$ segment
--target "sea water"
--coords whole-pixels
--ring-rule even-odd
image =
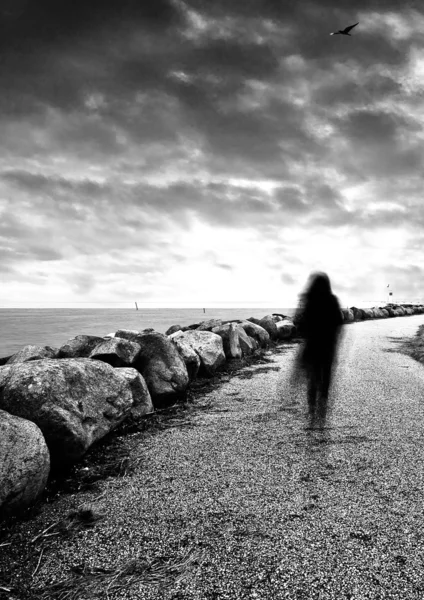
[[[277,313],[292,316],[296,309],[290,308],[221,308],[206,308],[204,313],[203,308],[142,308],[138,310],[131,308],[10,308],[0,309],[0,357],[9,356],[28,344],[59,347],[69,339],[80,334],[84,334],[104,336],[119,329],[141,330],[147,328],[153,328],[157,331],[163,333],[172,325],[177,324],[185,326],[213,318],[219,318],[226,320],[253,317],[260,318],[268,314]]]

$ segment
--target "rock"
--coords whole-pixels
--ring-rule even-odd
[[[50,471],[50,458],[48,449],[41,431],[38,426],[29,421],[0,410],[0,515],[6,515],[20,511],[28,507],[36,501],[44,490]]]
[[[49,346],[27,345],[19,351],[10,357],[11,358],[7,361],[7,365],[15,364],[48,358],[56,358],[58,350]]]
[[[292,317],[278,313],[272,313],[272,317],[273,319],[276,323],[280,321],[287,320],[292,321]]]
[[[229,323],[229,324],[217,326],[212,329],[212,332],[218,334],[222,338],[223,342],[223,347],[226,359],[237,358],[241,358],[242,354],[242,350],[240,346],[239,335],[236,325],[233,323]]]
[[[364,320],[374,319],[374,313],[372,309],[368,308],[366,309],[362,309],[363,316]]]
[[[246,320],[255,324],[260,325],[260,321],[262,320],[254,317],[251,317],[247,319]]]
[[[356,307],[351,307],[350,309],[352,312],[354,316],[354,319],[355,321],[364,320],[363,312],[362,309],[360,309]]]
[[[128,383],[132,393],[133,399],[133,405],[130,411],[130,416],[137,419],[143,416],[154,412],[154,408],[147,385],[143,377],[136,369],[128,367],[119,367],[115,369],[115,373],[119,376],[123,377]]]
[[[188,374],[190,381],[192,381],[196,378],[199,371],[200,366],[201,362],[199,356],[189,343],[180,337],[179,336],[184,332],[178,331],[170,335],[170,338],[175,345],[178,351],[186,366]]]
[[[295,335],[296,331],[296,327],[292,321],[288,320],[284,320],[276,323],[278,335],[278,339],[282,340],[289,339]]]
[[[14,368],[13,365],[5,365],[0,367],[0,395],[1,397],[1,392],[5,385],[6,385],[7,381],[12,369]]]
[[[89,356],[89,358],[102,361],[109,364],[113,367],[129,367],[133,366],[138,357],[140,351],[140,347],[138,343],[124,339],[119,337],[115,337],[108,340],[104,340],[93,349]]]
[[[71,464],[80,458],[92,444],[107,434],[124,420],[133,407],[133,397],[129,384],[123,377],[119,377],[111,366],[105,363],[85,358],[56,360],[47,359],[17,364],[10,367],[2,367],[1,370],[9,369],[0,388],[0,408],[12,414],[29,420],[38,425],[42,432],[50,451],[51,462],[56,465]]]
[[[192,330],[184,332],[177,338],[186,342],[195,350],[199,357],[201,362],[201,366],[199,370],[199,374],[208,377],[213,376],[218,369],[225,363],[225,356],[222,339],[218,334],[207,331],[195,331]]]
[[[269,334],[271,339],[276,340],[278,337],[277,325],[276,324],[273,320],[271,315],[267,315],[260,320],[259,325],[265,329]]]
[[[388,311],[386,310],[388,309],[382,308],[381,307],[380,311],[383,317],[384,318],[388,318],[390,316]]]
[[[248,336],[255,339],[258,343],[260,347],[264,348],[268,347],[270,340],[270,336],[268,332],[264,328],[259,325],[248,320],[241,322],[241,327],[244,329]]]
[[[172,325],[165,333],[165,335],[169,335],[168,336],[182,329],[180,325]]]
[[[241,324],[237,324],[237,328],[239,336],[239,341],[243,356],[251,355],[258,348],[258,344],[255,339],[249,336],[244,329]]]
[[[143,376],[146,382],[153,401],[154,405],[171,402],[177,400],[186,394],[186,390],[189,383],[189,378],[186,366],[175,345],[166,335],[157,332],[141,333],[136,339],[137,342],[140,346],[140,351],[138,359],[135,365],[137,369]]]
[[[394,308],[389,306],[386,306],[385,309],[389,316],[390,317],[395,317],[396,315]]]
[[[103,337],[87,335],[79,335],[70,339],[59,348],[57,358],[88,358],[92,350],[100,343],[104,341]]]
[[[6,364],[10,358],[12,358],[13,355],[8,355],[10,356],[2,357],[0,359],[0,366],[2,366]]]
[[[354,321],[354,314],[352,310],[348,308],[342,308],[341,310],[344,324],[345,323],[349,323]]]
[[[201,331],[212,331],[212,329],[220,326],[224,324],[223,323],[221,319],[209,319],[209,320],[201,322],[196,328],[196,330]]]
[[[132,330],[120,329],[115,332],[115,338],[119,338],[126,339],[130,341],[136,341],[139,336],[142,335],[141,331],[136,330]]]

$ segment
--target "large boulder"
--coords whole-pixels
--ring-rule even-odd
[[[186,394],[187,387],[189,383],[189,378],[186,366],[175,345],[166,335],[156,332],[142,333],[138,335],[134,341],[140,346],[140,352],[137,360],[134,366],[143,376],[146,381],[153,402],[155,406],[159,404],[168,403],[178,399]]]
[[[237,328],[239,339],[240,347],[244,356],[252,354],[259,346],[259,345],[255,338],[250,337],[246,332],[244,328],[239,324],[237,324]]]
[[[253,317],[249,317],[251,318],[247,318],[246,320],[252,323],[257,324],[259,325],[261,320],[262,319],[260,319]]]
[[[241,322],[240,326],[242,327],[249,337],[255,339],[260,347],[264,348],[268,347],[270,340],[270,336],[268,332],[261,326],[249,320]]]
[[[354,320],[357,321],[364,320],[364,314],[362,309],[355,307],[351,307],[350,309],[352,312],[354,316]]]
[[[280,340],[289,339],[295,335],[296,331],[296,327],[293,322],[287,319],[287,320],[280,321],[276,323],[278,338]]]
[[[354,321],[354,314],[352,310],[348,308],[343,308],[341,309],[343,321],[345,323],[349,323]]]
[[[363,317],[366,321],[367,320],[375,318],[375,316],[373,310],[370,308],[364,308],[366,309],[362,309]]]
[[[84,358],[59,360],[47,359],[17,364],[10,367],[2,367],[0,371],[7,370],[6,374],[0,373],[0,408],[12,414],[30,420],[40,428],[49,447],[52,464],[59,465],[72,463],[79,459],[93,443],[102,438],[123,421],[133,408],[133,396],[128,382],[122,377],[118,376],[110,365],[102,362]]]
[[[194,349],[200,358],[201,364],[199,371],[199,375],[208,377],[213,376],[218,369],[226,362],[222,339],[218,334],[207,331],[197,331],[189,330],[178,335],[178,339],[186,342]]]
[[[291,320],[291,317],[288,316],[280,313],[272,313],[272,317],[275,323],[276,322],[287,320]]]
[[[274,340],[278,339],[278,333],[277,326],[273,319],[271,315],[267,315],[261,319],[259,323],[259,325],[265,329],[269,334],[271,339]]]
[[[178,351],[186,366],[188,374],[190,381],[194,380],[197,376],[201,364],[200,357],[189,343],[180,337],[183,331],[179,330],[169,336],[172,341],[175,345]]]
[[[10,357],[6,364],[9,365],[15,364],[48,358],[56,358],[58,350],[49,346],[27,345],[19,351]]]
[[[35,502],[44,490],[50,470],[50,455],[42,433],[38,426],[29,421],[0,410],[0,515],[5,515],[23,510]]]
[[[387,309],[385,308],[381,308],[380,311],[384,319],[385,318],[389,318],[390,316],[390,315]]]
[[[165,333],[165,335],[169,335],[168,336],[182,329],[181,326],[176,324],[177,325],[173,325],[170,327],[168,329]]]
[[[125,339],[131,341],[136,341],[139,336],[143,334],[142,333],[141,331],[135,330],[119,329],[114,334],[115,338],[120,338]]]
[[[213,319],[215,318],[201,322],[198,326],[197,324],[196,330],[201,331],[211,331],[215,328],[220,326],[223,325],[223,321],[220,319]]]
[[[136,369],[129,367],[119,367],[115,369],[115,373],[119,376],[124,378],[128,383],[132,393],[133,399],[133,406],[129,413],[132,418],[137,419],[143,416],[154,412],[154,408],[147,385],[143,377]]]
[[[241,358],[242,354],[242,350],[240,345],[239,334],[236,324],[232,323],[227,324],[218,326],[213,328],[211,332],[218,334],[222,338],[223,342],[223,347],[226,359]]]
[[[131,367],[137,359],[140,351],[140,347],[138,343],[118,337],[115,337],[110,339],[104,340],[91,351],[89,358],[99,360],[107,363],[114,367]]]
[[[59,348],[57,356],[59,358],[88,358],[91,352],[99,343],[103,342],[103,338],[98,336],[86,335],[79,335],[68,340]]]

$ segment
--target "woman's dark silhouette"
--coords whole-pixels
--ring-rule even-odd
[[[331,375],[333,363],[335,357],[340,330],[343,321],[339,303],[337,297],[332,294],[329,277],[324,273],[319,272],[311,275],[306,290],[302,296],[295,318],[300,336],[305,339],[300,351],[297,368],[302,369],[306,373],[308,388],[308,401],[311,414],[317,404],[317,397],[320,401],[320,407],[325,411],[331,380]]]

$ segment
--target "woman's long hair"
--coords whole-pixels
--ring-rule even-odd
[[[296,315],[296,320],[300,320],[305,311],[309,310],[311,308],[321,305],[321,303],[326,303],[332,295],[331,284],[328,275],[323,272],[315,272],[310,275],[305,291],[301,294],[299,304]]]
[[[329,278],[327,274],[323,272],[316,272],[311,275],[308,282],[308,286],[304,294],[304,300],[307,305],[311,302],[320,302],[321,300],[325,301],[332,296],[331,284]]]

